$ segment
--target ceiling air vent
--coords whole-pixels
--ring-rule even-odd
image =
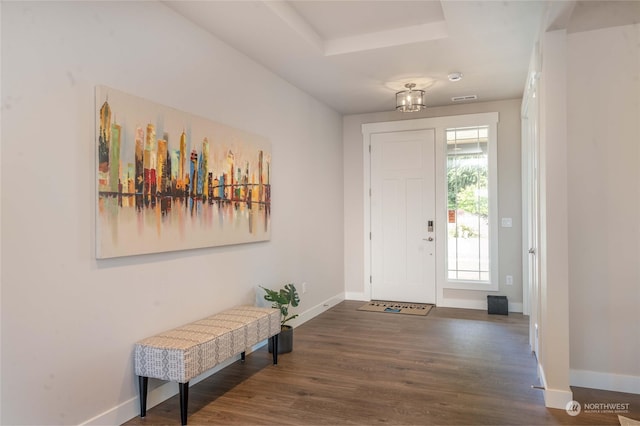
[[[464,101],[477,100],[477,95],[467,95],[465,96],[461,96],[453,97],[451,98],[453,102],[460,102]]]

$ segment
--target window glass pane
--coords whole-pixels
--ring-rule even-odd
[[[489,209],[488,194],[489,181],[488,170],[488,126],[477,127],[446,129],[447,151],[448,211],[447,267],[449,280],[477,281],[489,282]]]

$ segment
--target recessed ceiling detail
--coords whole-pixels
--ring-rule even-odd
[[[417,90],[426,90],[430,107],[452,104],[459,93],[472,93],[484,101],[518,98],[522,96],[534,43],[549,4],[554,2],[532,1],[389,1],[367,0],[299,1],[295,0],[193,1],[162,1],[174,11],[212,34],[218,42],[224,43],[342,114],[353,114],[394,110],[390,98],[408,82],[415,82]],[[453,84],[449,83],[448,76],[453,70],[464,70],[464,79]],[[429,76],[430,81],[426,86],[414,77]],[[392,88],[388,82],[401,83]]]
[[[268,7],[271,11],[281,18],[287,25],[311,44],[324,53],[325,48],[325,41],[309,23],[299,15],[295,9],[291,6],[289,2],[281,1],[265,1],[264,5]]]
[[[350,19],[349,14],[340,8],[352,8],[356,5],[346,2],[289,1],[264,1],[265,5],[281,18],[283,22],[305,39],[322,51],[325,56],[344,54],[440,39],[449,36],[445,20],[433,20],[433,16],[404,16],[400,19],[389,18],[385,20],[383,16],[377,16],[374,20],[378,25],[372,25],[363,19]],[[408,5],[419,5],[424,2],[377,2],[371,2],[370,7],[384,10],[386,12],[392,10],[402,10],[399,6],[404,3]],[[438,6],[435,15],[439,18],[443,17],[439,2],[431,2],[430,12],[434,10],[433,4]],[[414,25],[410,22],[423,22]],[[327,17],[323,20],[317,16]],[[335,9],[335,14],[329,14]],[[374,16],[370,13],[366,16]]]
[[[448,37],[446,22],[442,21],[425,24],[399,28],[377,32],[361,34],[342,38],[327,40],[325,42],[325,55],[328,56],[377,49],[386,47],[401,46],[414,43],[436,40]]]
[[[312,1],[305,0],[282,2],[287,3],[325,40],[339,39],[364,34],[382,32],[406,27],[410,27],[445,21],[443,10],[440,1],[434,1],[379,0],[371,1],[336,1],[318,0]]]

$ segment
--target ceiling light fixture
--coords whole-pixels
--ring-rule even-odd
[[[460,81],[462,78],[463,74],[459,72],[455,72],[448,75],[448,77],[449,81],[454,82]]]
[[[426,108],[425,102],[425,92],[422,90],[413,90],[416,85],[413,83],[408,83],[404,86],[408,89],[396,93],[396,110],[403,112],[415,112],[420,111]]]

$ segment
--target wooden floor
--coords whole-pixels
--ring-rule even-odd
[[[434,308],[427,317],[356,311],[364,302],[346,301],[295,329],[294,352],[280,355],[278,366],[273,366],[265,347],[247,356],[245,364],[235,363],[190,388],[189,425],[200,425],[476,425],[619,424],[616,414],[580,414],[573,418],[564,411],[545,408],[541,391],[530,388],[537,384],[536,361],[529,349],[527,318],[517,314],[506,316],[488,315],[485,311],[442,308]],[[630,413],[622,414],[640,421],[640,395],[574,388],[574,399],[579,402],[617,402],[630,404]],[[133,418],[127,425],[180,424],[179,400],[176,396],[149,410],[146,418]]]

